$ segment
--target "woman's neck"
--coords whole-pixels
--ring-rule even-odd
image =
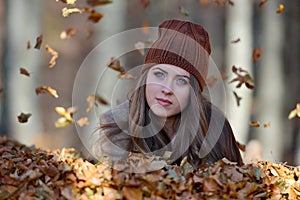
[[[176,127],[174,123],[176,123],[176,119],[175,121],[176,117],[174,116],[172,117],[168,117],[170,118],[165,119],[164,128],[163,128],[164,130],[167,134],[171,141],[173,139],[176,134]]]

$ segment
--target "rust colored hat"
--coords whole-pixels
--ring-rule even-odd
[[[177,66],[187,71],[191,74],[195,76],[199,83],[202,91],[205,85],[205,80],[208,72],[209,56],[211,52],[211,49],[208,32],[200,25],[187,21],[178,20],[172,19],[174,20],[167,20],[163,22],[159,25],[158,35],[158,39],[153,43],[151,47],[148,51],[142,69],[142,73],[146,69],[156,64],[169,64]]]

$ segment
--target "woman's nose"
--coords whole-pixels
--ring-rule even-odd
[[[162,89],[162,93],[167,94],[165,95],[169,94],[167,95],[173,94],[173,90],[169,87],[167,86],[163,86]]]

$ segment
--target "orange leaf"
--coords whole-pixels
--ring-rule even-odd
[[[119,79],[128,79],[132,80],[136,79],[133,75],[127,72],[123,72],[125,73],[120,73],[118,76]]]
[[[88,8],[84,8],[83,11],[91,14],[89,15],[88,20],[89,20],[95,23],[99,22],[100,20],[103,16],[102,14],[92,9]]]
[[[20,74],[22,74],[26,76],[30,77],[30,73],[25,69],[21,67],[20,70]]]
[[[269,0],[261,0],[260,4],[259,2],[259,7],[261,7]]]
[[[20,123],[24,123],[28,122],[29,117],[33,114],[27,113],[28,114],[22,113],[18,116],[18,120]]]
[[[37,95],[43,93],[47,92],[48,93],[52,95],[53,97],[57,98],[59,97],[56,90],[48,86],[42,86],[37,88],[36,87],[35,91]]]
[[[270,122],[265,122],[263,125],[264,128],[270,127]]]
[[[50,58],[49,65],[48,63],[49,68],[53,68],[55,66],[56,62],[56,60],[59,56],[58,52],[57,52],[54,50],[48,45],[45,46],[46,51],[52,55],[51,60]]]
[[[143,198],[143,193],[141,189],[133,187],[128,187],[126,186],[122,188],[122,194],[124,195],[125,199],[127,199],[142,200]]]
[[[36,43],[34,47],[34,48],[39,49],[40,49],[40,48],[42,44],[43,39],[43,35],[41,35],[36,38]]]
[[[148,35],[149,33],[149,25],[147,21],[144,21],[142,26],[142,30],[145,35]]]
[[[140,0],[140,3],[141,5],[144,9],[148,7],[149,6],[151,1],[149,0]]]
[[[248,124],[250,124],[250,126],[255,127],[260,127],[260,122],[258,121],[252,121]]]
[[[217,82],[217,78],[213,75],[212,75],[207,78],[206,82],[208,86],[208,87],[213,88]]]
[[[280,4],[276,11],[277,14],[278,12],[278,14],[283,12],[285,8],[283,4]]]

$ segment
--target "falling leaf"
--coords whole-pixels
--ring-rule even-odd
[[[179,6],[179,13],[183,15],[184,16],[189,16],[189,12],[182,6]]]
[[[221,79],[224,81],[228,79],[228,76],[223,72],[221,72]]]
[[[300,117],[300,103],[297,103],[296,106],[296,108],[292,110],[289,114],[288,119],[291,119],[297,116]]]
[[[26,114],[22,112],[18,117],[18,121],[21,123],[24,123],[28,122],[29,117],[30,118],[32,114],[28,113]]]
[[[76,0],[66,0],[66,3],[72,5],[74,5],[76,2]]]
[[[113,58],[115,57],[111,57],[110,61],[107,66],[113,69],[114,70],[115,70],[121,73],[124,73],[125,71],[124,66],[123,68],[120,64],[120,60],[118,59]]]
[[[63,128],[71,124],[73,122],[71,121],[70,121],[63,117],[61,117],[56,121],[55,122],[55,127],[58,128]]]
[[[208,77],[206,81],[207,85],[211,88],[212,88],[216,85],[217,81],[217,80],[216,76],[212,75]]]
[[[40,49],[43,41],[43,35],[41,35],[36,38],[36,43],[34,47],[34,48],[39,49]]]
[[[235,97],[237,104],[237,106],[240,106],[240,102],[242,99],[240,96],[239,97],[235,91],[233,91],[233,93]]]
[[[146,8],[150,5],[151,0],[140,0],[140,5],[143,6],[141,7],[145,9]]]
[[[22,74],[26,76],[30,77],[30,73],[24,68],[21,67],[20,70],[20,74]]]
[[[241,40],[242,39],[238,38],[235,40],[231,41],[231,43],[237,43],[241,41]]]
[[[250,126],[255,127],[260,127],[260,122],[258,121],[251,121],[249,124]]]
[[[148,35],[149,33],[149,25],[147,21],[144,21],[142,25],[142,30],[145,35]]]
[[[81,127],[88,125],[89,125],[89,122],[87,117],[83,117],[76,121],[77,124]]]
[[[91,28],[89,28],[86,30],[87,38],[87,39],[91,38],[93,36],[94,32],[95,31]]]
[[[75,35],[76,34],[76,30],[74,28],[70,28],[61,32],[60,37],[62,39],[66,39],[71,37]]]
[[[27,41],[27,49],[30,49],[31,48],[31,44],[30,41]]]
[[[261,7],[269,0],[261,0],[260,4],[259,2],[259,7]]]
[[[209,4],[210,2],[210,0],[199,0],[199,4],[203,6],[205,6]]]
[[[0,93],[2,93],[4,89],[2,88],[4,87],[0,87]]]
[[[48,93],[52,95],[53,97],[57,98],[59,97],[57,91],[54,89],[48,86],[43,86],[36,88],[35,91],[37,95],[43,93],[47,92]]]
[[[265,122],[263,125],[264,128],[266,128],[270,127],[270,122]]]
[[[144,48],[145,50],[145,44],[142,42],[138,42],[134,44],[135,50],[137,50],[137,52],[138,52],[142,55],[146,54],[145,53]]]
[[[56,64],[56,60],[59,56],[58,52],[57,52],[48,45],[45,46],[46,51],[52,55],[51,60],[50,58],[49,65],[48,63],[49,68],[53,68]]]
[[[63,17],[67,17],[72,14],[77,13],[82,13],[82,11],[80,9],[76,8],[68,8],[64,7],[62,10],[62,15]]]
[[[88,21],[89,20],[95,23],[99,22],[100,20],[103,16],[102,14],[98,12],[93,9],[88,8],[84,8],[83,11],[90,14],[88,17]]]
[[[231,80],[229,83],[238,82],[238,85],[237,83],[236,88],[240,88],[244,83],[245,85],[248,89],[252,89],[254,88],[253,81],[252,77],[251,77],[247,71],[241,68],[238,68],[234,66],[232,67],[232,71],[235,75],[236,74],[237,77]]]
[[[98,106],[97,102],[98,103],[99,103],[103,105],[109,105],[109,104],[105,99],[100,96],[96,95],[91,95],[87,97],[86,101],[88,105],[88,108],[86,110],[87,113],[89,113],[94,105]]]
[[[246,145],[244,144],[239,143],[241,142],[236,141],[236,142],[238,146],[241,151],[245,152],[246,148]]]
[[[72,122],[73,121],[72,116],[76,111],[76,108],[74,107],[70,107],[66,109],[63,107],[55,107],[55,109],[56,113],[63,117],[67,119],[67,120]]]
[[[257,60],[261,59],[261,54],[263,50],[262,48],[257,48],[253,51],[252,56],[253,62],[254,64],[258,61]]]
[[[134,80],[137,78],[135,77],[131,74],[127,72],[123,72],[125,73],[120,73],[118,76],[119,79],[123,79]]]
[[[285,8],[283,4],[280,4],[276,11],[277,15],[278,14],[283,12]]]
[[[230,0],[215,0],[215,3],[219,6],[225,6],[226,4],[227,3],[232,6],[234,6],[234,2]]]
[[[113,2],[109,0],[87,0],[87,4],[93,7],[103,5],[110,4]]]

